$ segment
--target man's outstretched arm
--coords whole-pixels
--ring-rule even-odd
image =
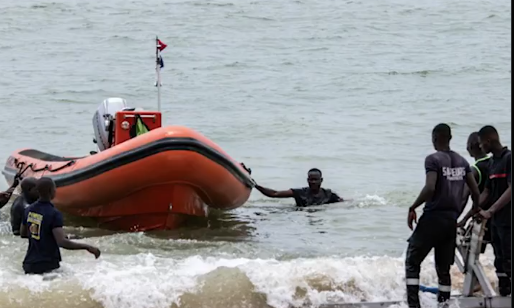
[[[4,192],[0,192],[0,209],[4,207],[9,201],[14,191],[18,185],[19,184],[19,180],[15,178],[14,182],[10,188]]]
[[[257,185],[254,187],[264,195],[271,198],[289,198],[294,197],[293,190],[289,189],[289,190],[280,191],[276,191],[272,189],[263,187],[259,185]]]

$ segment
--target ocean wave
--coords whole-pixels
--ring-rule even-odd
[[[192,256],[182,260],[156,257],[150,253],[122,257],[109,255],[97,261],[77,256],[69,259],[64,263],[61,272],[55,276],[25,276],[18,270],[0,269],[0,302],[11,304],[1,307],[17,307],[40,303],[39,307],[59,307],[59,303],[76,301],[76,307],[131,308],[207,307],[211,308],[242,307],[269,307],[278,308],[301,307],[315,307],[332,302],[347,302],[401,300],[405,295],[403,259],[387,257],[319,258],[308,259],[302,258],[286,261],[271,259],[223,258]],[[421,282],[425,285],[438,285],[432,258],[428,257],[422,267]],[[454,266],[452,272],[454,293],[458,294],[463,282],[463,277]],[[488,277],[495,283],[493,266],[489,252],[482,259]],[[423,293],[423,301],[435,306],[435,297]]]

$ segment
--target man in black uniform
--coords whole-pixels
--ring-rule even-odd
[[[411,230],[417,218],[415,209],[425,203],[424,212],[409,240],[405,264],[406,268],[407,300],[410,308],[420,308],[419,295],[419,282],[420,266],[433,247],[435,251],[435,264],[439,281],[438,294],[438,302],[443,303],[450,299],[451,287],[450,267],[454,261],[456,242],[457,219],[461,212],[462,197],[466,183],[471,190],[474,207],[478,206],[480,196],[479,191],[468,162],[460,155],[450,150],[451,130],[447,124],[439,124],[432,130],[432,142],[436,152],[425,158],[426,182],[420,194],[413,204],[409,209],[408,216],[408,225]]]
[[[328,189],[321,188],[321,184],[323,180],[322,173],[319,169],[314,168],[308,171],[308,179],[307,177],[308,187],[296,189],[292,189],[281,191],[277,191],[257,185],[254,187],[266,196],[272,198],[294,198],[297,206],[302,207],[314,205],[318,205],[327,204],[346,201],[335,193]]]
[[[499,280],[499,293],[503,296],[511,295],[511,151],[506,147],[502,146],[497,130],[491,126],[484,126],[479,132],[480,145],[485,152],[493,154],[492,162],[489,171],[489,177],[485,185],[484,192],[482,193],[481,200],[486,200],[489,196],[492,203],[489,209],[480,211],[480,216],[486,219],[492,219],[491,225],[492,229],[492,240],[495,257],[495,265],[497,276]]]
[[[486,182],[489,176],[489,165],[492,161],[491,157],[487,155],[480,146],[478,132],[473,132],[469,137],[467,143],[467,150],[471,157],[475,158],[475,164],[471,166],[474,176],[479,188],[480,193],[484,192]],[[481,249],[481,253],[485,253],[486,245],[492,241],[490,221],[486,221],[486,228]],[[463,219],[458,224],[459,227],[464,227],[467,221],[480,210],[478,209],[470,209]],[[465,194],[464,194],[462,210],[464,210],[470,193],[466,186]],[[485,202],[480,204],[481,209],[488,209],[491,205],[490,198]]]

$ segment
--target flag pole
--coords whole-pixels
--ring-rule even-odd
[[[161,112],[161,77],[160,73],[162,60],[160,54],[161,48],[158,37],[156,35],[156,71],[157,79],[156,83],[158,98],[158,111]]]

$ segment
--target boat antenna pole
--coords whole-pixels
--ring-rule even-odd
[[[158,95],[158,111],[161,112],[161,85],[162,87],[160,71],[164,66],[164,65],[161,53],[167,46],[167,45],[163,43],[159,40],[157,36],[156,37],[156,70],[157,80],[155,86],[156,84]]]

